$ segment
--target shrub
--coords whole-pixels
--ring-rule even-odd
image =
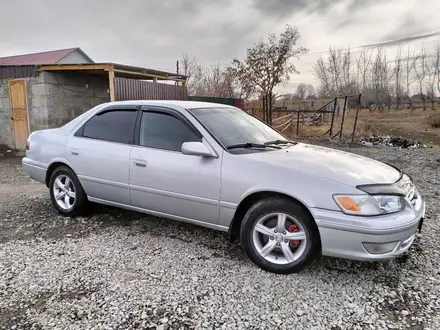
[[[428,117],[428,123],[431,127],[436,128],[440,128],[440,114],[436,114]]]

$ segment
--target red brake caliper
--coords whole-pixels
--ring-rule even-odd
[[[293,224],[289,226],[288,229],[289,232],[298,232],[299,230],[298,226],[295,224]],[[290,246],[296,248],[300,245],[300,241],[298,240],[293,240],[291,241],[290,242]]]

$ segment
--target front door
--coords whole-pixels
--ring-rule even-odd
[[[180,114],[176,112],[155,109],[143,111],[140,123],[139,136],[137,146],[133,146],[130,159],[130,198],[133,206],[181,218],[216,224],[218,223],[219,214],[221,158],[208,158],[182,154],[181,147],[184,142],[197,141],[202,141],[203,139],[199,132]]]
[[[15,146],[16,149],[24,150],[25,148],[27,139],[29,135],[28,123],[25,80],[21,79],[19,80],[9,80],[8,82],[9,98],[11,106],[12,119],[14,136]]]

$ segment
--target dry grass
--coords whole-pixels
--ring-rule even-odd
[[[374,135],[389,135],[402,137],[420,141],[426,144],[436,147],[440,147],[440,109],[434,110],[424,110],[420,109],[412,110],[407,109],[403,110],[386,110],[382,112],[378,111],[371,112],[367,109],[362,109],[359,114],[356,130],[356,137],[366,137]],[[299,137],[314,137],[323,136],[330,128],[331,117],[327,117],[321,124],[316,126],[300,125],[299,132]],[[352,133],[356,110],[354,109],[349,109],[344,120],[343,138],[347,138]],[[335,118],[333,134],[339,131],[341,123],[341,116]],[[296,122],[293,127],[286,132],[289,136],[296,137]],[[327,132],[326,136],[330,135]]]

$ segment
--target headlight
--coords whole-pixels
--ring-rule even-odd
[[[345,214],[368,216],[386,214],[398,212],[405,208],[406,202],[404,197],[391,195],[334,195],[334,200]]]

